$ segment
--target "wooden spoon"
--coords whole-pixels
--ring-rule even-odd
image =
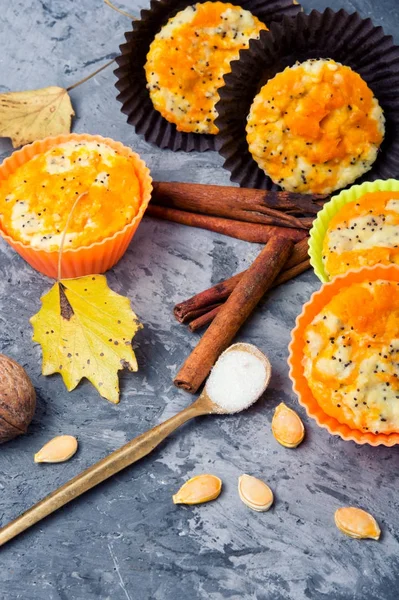
[[[4,544],[58,509],[145,456],[153,450],[168,436],[179,427],[194,417],[210,414],[229,414],[229,412],[213,402],[208,395],[206,387],[196,401],[173,417],[139,436],[79,474],[43,499],[7,525],[0,529],[0,547]],[[264,386],[259,396],[263,393],[269,383],[271,372],[271,366],[266,356],[259,351],[256,347],[249,344],[235,344],[225,351],[241,350],[252,354],[263,361],[266,371]]]

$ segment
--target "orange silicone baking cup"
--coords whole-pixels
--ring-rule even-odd
[[[349,272],[342,276],[337,277],[331,282],[324,284],[321,289],[313,294],[309,302],[304,305],[302,312],[296,319],[296,325],[291,334],[288,363],[290,368],[289,375],[293,385],[293,389],[298,397],[299,403],[303,406],[310,417],[314,418],[319,426],[327,429],[330,434],[338,435],[345,440],[350,440],[360,444],[392,446],[399,443],[399,433],[383,434],[366,433],[352,428],[325,413],[318,404],[311,391],[304,375],[303,362],[304,337],[305,329],[336,294],[342,289],[354,284],[366,281],[386,280],[399,282],[399,267],[395,265],[368,267]]]
[[[149,170],[143,160],[129,148],[114,140],[97,135],[81,134],[69,134],[46,138],[27,145],[15,152],[0,165],[0,182],[8,178],[19,167],[37,155],[45,152],[56,145],[71,141],[104,143],[122,155],[130,158],[140,183],[141,199],[139,210],[133,220],[111,236],[86,246],[72,249],[65,249],[62,254],[62,278],[72,278],[92,274],[103,273],[115,265],[123,256],[143,216],[151,197],[152,187],[152,181]],[[4,232],[0,225],[0,234],[16,251],[23,258],[34,268],[45,275],[56,279],[58,268],[58,251],[48,251],[33,248],[28,244],[16,240]]]

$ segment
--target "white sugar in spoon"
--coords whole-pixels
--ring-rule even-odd
[[[270,380],[271,366],[266,356],[251,344],[238,343],[229,347],[217,361],[199,398],[178,414],[136,438],[87,469],[53,492],[0,530],[0,546],[4,544],[61,507],[150,453],[155,448],[170,434],[183,424],[197,416],[209,414],[232,414],[246,409],[256,402],[265,390]]]

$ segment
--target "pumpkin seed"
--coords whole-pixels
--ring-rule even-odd
[[[173,497],[173,502],[176,504],[198,504],[207,502],[215,499],[220,495],[222,487],[222,480],[215,476],[210,474],[201,474],[190,479],[185,483]]]
[[[359,539],[364,538],[379,539],[381,533],[379,525],[373,516],[364,510],[354,507],[344,507],[336,510],[335,515],[335,524],[342,532],[351,537]]]
[[[273,493],[269,486],[261,480],[246,474],[244,474],[239,477],[238,484],[238,491],[240,499],[251,509],[259,512],[266,511],[270,508],[273,503],[274,499]]]
[[[78,447],[78,443],[75,437],[68,435],[61,435],[54,438],[45,444],[34,456],[34,461],[37,463],[57,463],[69,460],[76,452]]]
[[[300,418],[295,411],[290,408],[283,403],[281,403],[276,407],[272,422],[272,431],[275,438],[280,444],[288,448],[295,448],[303,441],[305,434],[304,426]]]

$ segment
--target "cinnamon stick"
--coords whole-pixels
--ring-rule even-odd
[[[184,363],[174,380],[175,385],[192,393],[196,392],[207,376],[219,356],[229,345],[239,329],[249,316],[265,293],[270,287],[288,258],[293,246],[292,241],[279,236],[271,239],[246,272],[222,307],[196,347]]]
[[[303,228],[305,228],[309,230],[313,225],[314,221],[314,217],[304,217],[299,219],[301,223]]]
[[[312,219],[304,221],[300,218],[306,215],[315,216],[322,207],[328,196],[323,195],[304,195],[296,193],[281,191],[272,191],[242,188],[188,183],[164,182],[154,182],[151,202],[154,204],[187,211],[197,213],[268,225],[279,225],[297,228],[309,228]]]
[[[273,284],[272,288],[276,287],[294,278],[298,275],[308,270],[311,266],[310,259],[306,259],[306,260],[294,266],[289,269],[282,271]]]
[[[188,321],[187,315],[199,310],[206,308],[207,309],[218,303],[223,302],[229,297],[231,293],[243,276],[246,271],[243,271],[226,280],[221,282],[210,288],[200,293],[185,301],[178,304],[174,307],[174,313],[175,317],[179,322],[183,323]]]
[[[298,229],[266,225],[237,221],[230,219],[198,214],[161,206],[156,206],[150,204],[146,210],[146,215],[161,219],[167,220],[193,227],[201,228],[253,243],[267,243],[272,237],[279,236],[295,242],[305,238],[308,232],[304,229]]]
[[[190,310],[184,313],[180,322],[183,323],[189,322],[195,320],[205,314],[212,310],[221,306],[222,302],[218,303],[217,303],[192,310]]]
[[[204,314],[213,308],[214,305],[225,301],[231,293],[237,284],[242,278],[245,272],[245,270],[235,275],[196,295],[189,299],[178,304],[174,308],[174,314],[176,319],[180,322],[187,322],[194,319],[194,317],[190,314],[207,307],[209,308],[201,313]],[[306,260],[308,256],[308,238],[306,238],[296,243],[290,256],[283,268],[284,270],[288,270]],[[197,317],[202,316],[198,314]]]
[[[210,324],[216,316],[220,310],[220,309],[223,304],[218,305],[220,306],[215,307],[208,312],[204,313],[200,316],[189,323],[188,327],[193,333],[202,328]]]
[[[197,317],[192,319],[188,326],[191,332],[195,332],[200,329],[211,323],[218,313],[223,304],[210,306],[207,312],[202,308],[202,314]],[[294,266],[287,270],[283,270],[273,283],[271,289],[290,280],[310,268],[310,260],[308,259]]]
[[[295,244],[291,253],[285,265],[284,264],[284,269],[289,269],[294,266],[308,259],[309,246],[308,241],[309,243],[309,238],[307,237]]]

